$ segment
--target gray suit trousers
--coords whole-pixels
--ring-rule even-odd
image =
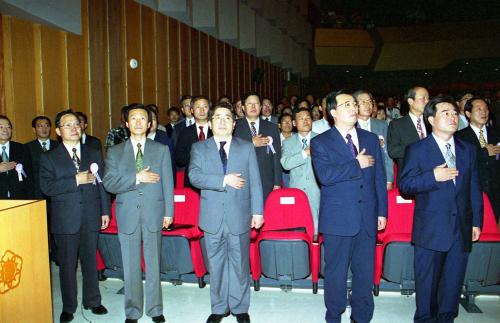
[[[143,244],[142,249],[144,254],[146,273],[146,315],[151,317],[158,316],[163,314],[163,308],[161,287],[160,274],[161,231],[157,232],[150,232],[141,218],[136,230],[131,234],[118,233],[123,261],[124,275],[125,303],[125,312],[126,318],[133,319],[139,319],[143,314],[143,289],[141,263],[141,240]]]
[[[250,301],[250,279],[249,256],[250,235],[249,231],[240,235],[232,235],[224,221],[219,230],[216,234],[204,233],[206,250],[207,250],[210,279],[211,310],[213,314],[224,314],[230,311],[232,314],[248,313]]]

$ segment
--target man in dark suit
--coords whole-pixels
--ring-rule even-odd
[[[175,149],[175,159],[177,167],[182,168],[188,167],[190,161],[191,147],[193,143],[205,140],[212,136],[212,132],[208,125],[209,107],[209,103],[207,98],[203,96],[193,97],[191,101],[192,112],[195,122],[191,125],[182,129],[178,138]],[[188,173],[185,176],[185,187],[189,187],[190,183]]]
[[[100,151],[81,144],[81,129],[77,115],[70,110],[59,112],[55,120],[56,132],[62,139],[62,143],[55,148],[41,155],[40,164],[40,186],[43,193],[51,198],[49,208],[52,219],[50,229],[56,243],[63,308],[60,317],[60,322],[71,322],[77,307],[77,286],[76,271],[78,258],[80,258],[83,280],[83,297],[82,302],[85,309],[91,309],[93,313],[99,315],[106,314],[107,310],[101,303],[101,297],[98,285],[98,280],[96,256],[98,236],[98,231],[107,227],[109,223],[110,205],[109,195],[105,191],[100,181],[100,177],[95,176],[90,170],[92,164],[97,165],[101,177],[103,173],[103,163]]]
[[[78,116],[80,124],[82,130],[82,134],[81,143],[85,145],[87,145],[101,152],[102,155],[102,146],[101,141],[99,138],[86,134],[86,130],[88,126],[88,121],[87,116],[85,113],[81,112],[76,112],[77,117]]]
[[[389,126],[387,137],[387,148],[389,156],[394,159],[397,164],[399,170],[403,169],[405,157],[405,150],[408,145],[426,137],[427,135],[427,131],[422,117],[425,106],[429,99],[429,93],[424,87],[415,86],[408,91],[405,97],[409,106],[409,114],[396,120],[392,120]],[[398,173],[398,178],[399,176],[400,170]]]
[[[217,323],[230,313],[236,316],[238,323],[250,323],[248,312],[250,300],[250,283],[249,262],[250,228],[261,228],[264,221],[263,214],[263,198],[256,153],[251,143],[232,136],[234,121],[229,104],[219,103],[214,110],[211,122],[214,137],[193,144],[189,173],[193,185],[201,190],[201,200],[199,226],[204,232],[210,275],[211,314],[206,323]]]
[[[173,140],[169,138],[166,132],[158,129],[158,113],[156,109],[146,108],[151,111],[152,115],[151,126],[149,129],[147,137],[148,138],[154,141],[162,144],[168,147],[170,154],[172,166],[172,173],[175,181],[176,168],[175,164],[174,151],[174,147]]]
[[[40,158],[41,154],[53,149],[58,145],[58,142],[50,139],[51,129],[51,121],[48,117],[44,116],[36,116],[32,121],[32,127],[35,133],[36,139],[25,144],[29,148],[32,163],[33,183],[33,198],[38,199],[44,198],[42,193],[40,189],[39,174],[40,162]]]
[[[458,313],[458,306],[469,253],[473,242],[479,239],[482,224],[483,206],[480,189],[476,155],[476,147],[453,136],[458,127],[458,108],[452,97],[436,96],[425,106],[424,119],[432,128],[432,135],[409,146],[406,153],[404,166],[401,172],[399,187],[403,193],[415,196],[415,206],[412,237],[415,251],[415,267],[416,311],[414,317],[414,322],[453,322]]]
[[[237,119],[233,136],[252,142],[256,150],[264,196],[264,202],[272,190],[280,188],[282,184],[282,168],[280,163],[281,153],[280,135],[278,126],[268,121],[260,119],[261,107],[261,101],[258,94],[250,91],[242,97],[243,108],[245,113],[245,118]]]
[[[12,124],[6,116],[0,115],[0,154],[1,158],[0,167],[0,199],[33,199],[33,178],[31,169],[32,165],[30,154],[28,148],[24,145],[11,140],[12,136]]]
[[[177,137],[175,134],[175,127],[178,123],[180,118],[180,112],[178,108],[176,107],[172,107],[168,109],[167,113],[169,121],[169,123],[165,125],[166,131],[167,134],[169,138],[171,138],[175,146],[175,138]]]
[[[334,120],[334,127],[311,140],[311,153],[314,169],[320,184],[321,190],[319,225],[319,232],[323,234],[325,250],[325,275],[324,296],[327,309],[326,318],[327,323],[339,322],[346,306],[346,283],[349,264],[353,273],[351,306],[352,306],[351,320],[358,322],[369,322],[373,316],[374,306],[372,291],[374,272],[374,256],[377,230],[385,229],[387,213],[387,196],[385,171],[379,141],[376,135],[356,127],[358,106],[352,95],[341,90],[327,95],[327,111]]]
[[[470,121],[469,126],[456,133],[457,137],[474,145],[477,151],[478,162],[481,190],[487,194],[494,211],[497,222],[500,216],[500,161],[497,157],[500,153],[500,132],[495,130],[493,127],[487,125],[489,118],[489,108],[485,100],[476,96],[467,101],[464,108],[465,114]]]
[[[277,116],[273,114],[274,110],[273,105],[270,99],[268,98],[263,98],[262,100],[262,104],[261,119],[271,122],[275,124],[278,124],[278,118]]]
[[[153,322],[165,322],[163,307],[160,274],[161,229],[168,227],[173,221],[173,183],[170,153],[165,146],[146,137],[152,118],[151,111],[146,109],[143,104],[131,104],[125,112],[126,125],[130,131],[130,138],[125,142],[110,148],[107,153],[105,174],[103,181],[106,189],[111,193],[116,194],[116,217],[124,269],[125,307],[126,323],[136,323],[142,316],[144,307],[141,262],[141,255],[144,255],[146,270],[145,294],[146,298],[146,314],[152,318]]]
[[[184,118],[176,124],[174,134],[174,144],[177,144],[179,137],[184,129],[196,123],[195,115],[194,117],[193,112],[193,102],[192,104],[193,97],[189,95],[185,95],[181,97],[180,103],[180,107]]]

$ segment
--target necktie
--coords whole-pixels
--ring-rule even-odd
[[[226,141],[221,141],[220,144],[219,153],[221,160],[223,168],[224,174],[226,174],[227,168],[227,155],[224,149],[224,147],[226,143]]]
[[[253,137],[257,136],[257,131],[255,127],[255,122],[250,122],[251,126],[252,137]]]
[[[191,126],[192,124],[192,120],[190,120],[192,119],[188,120],[188,126]]]
[[[448,143],[444,146],[446,147],[445,159],[446,163],[449,168],[456,168],[456,158],[452,151],[451,150],[451,145],[452,144]],[[452,182],[456,183],[454,178]]]
[[[347,134],[346,137],[347,141],[347,145],[348,145],[352,154],[354,158],[356,157],[358,153],[357,149],[352,140],[352,138],[351,134]]]
[[[307,142],[307,138],[303,138],[302,141],[302,148],[303,150],[307,148],[308,146]]]
[[[202,141],[206,139],[205,136],[203,129],[203,126],[199,126],[198,129],[199,127],[200,132],[198,137],[199,141]]]
[[[6,146],[2,146],[2,155],[1,153],[2,161],[4,162],[8,162],[9,160],[8,156],[6,152]]]
[[[418,118],[417,121],[417,131],[420,139],[423,139],[425,137],[422,126],[421,122],[421,118]]]
[[[42,144],[42,150],[43,152],[47,152],[48,151],[47,148],[47,144],[48,143],[44,142]]]
[[[483,133],[483,129],[482,128],[479,132],[479,140],[481,148],[485,148],[487,145],[487,143],[484,137]]]
[[[75,148],[72,149],[73,153],[72,160],[75,167],[78,172],[80,167],[81,162],[78,156],[77,155],[77,149]]]
[[[137,143],[137,147],[136,162],[136,172],[140,172],[143,168],[143,160],[144,156],[142,151],[141,148],[142,145],[139,143]]]

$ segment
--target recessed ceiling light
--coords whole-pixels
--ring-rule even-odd
[[[359,76],[360,79],[364,78],[362,77],[364,76]]]
[[[465,62],[466,65],[469,65],[469,62]]]
[[[458,70],[458,73],[462,73],[462,70]]]

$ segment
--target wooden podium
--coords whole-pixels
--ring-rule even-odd
[[[46,209],[46,204],[44,200],[39,201],[27,200],[0,200],[0,322],[4,323],[25,322],[53,322],[51,292]]]

